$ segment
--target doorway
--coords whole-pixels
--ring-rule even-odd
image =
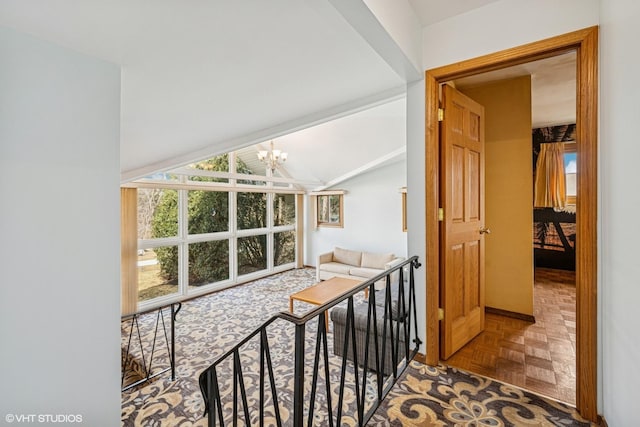
[[[596,398],[597,394],[596,349],[597,337],[597,302],[596,298],[597,244],[596,226],[597,212],[597,56],[598,27],[593,27],[549,39],[431,70],[426,71],[426,162],[425,167],[427,251],[429,255],[426,260],[427,290],[427,324],[426,363],[438,364],[440,351],[438,313],[440,291],[439,287],[440,251],[438,210],[440,206],[439,193],[439,129],[438,122],[439,84],[446,81],[542,59],[575,50],[577,54],[577,100],[576,135],[580,143],[576,152],[579,158],[577,187],[576,230],[581,237],[576,243],[576,345],[577,349],[576,370],[576,407],[583,417],[595,422],[597,418]]]

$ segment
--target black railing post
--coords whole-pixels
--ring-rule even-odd
[[[176,363],[175,354],[175,323],[176,317],[181,308],[181,303],[177,303],[178,307],[176,311],[175,307],[175,303],[171,305],[171,355],[170,359],[171,367],[171,379],[175,381],[176,377],[176,371],[175,367]]]
[[[305,364],[304,360],[305,356],[305,323],[295,325],[295,349],[294,372],[294,380],[293,423],[294,427],[303,427],[304,417],[304,370]]]

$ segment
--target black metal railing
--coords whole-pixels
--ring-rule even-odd
[[[339,426],[345,423],[365,426],[409,363],[415,356],[422,341],[418,338],[417,327],[414,270],[421,266],[416,255],[366,282],[301,316],[286,312],[282,312],[274,316],[232,348],[201,373],[199,379],[209,426],[241,425],[292,425],[296,427],[319,425]],[[325,315],[332,308],[333,332],[333,354],[330,358]],[[364,289],[368,289],[368,297],[357,304],[353,299],[360,298]],[[383,283],[384,289],[376,292],[375,283]],[[293,362],[290,357],[293,343]],[[277,322],[281,328],[273,326]]]
[[[171,379],[175,381],[175,324],[176,316],[181,308],[181,303],[173,303],[149,311],[123,316],[121,320],[123,329],[128,329],[128,337],[125,345],[121,350],[121,390],[125,391],[141,384],[169,371],[171,372]],[[153,370],[154,357],[160,346],[166,346],[166,351],[169,367]],[[141,315],[151,315],[155,310],[155,320],[150,326],[152,333],[146,334],[141,333],[140,320]],[[151,349],[145,353],[145,338],[152,334],[151,343]],[[164,338],[160,345],[156,346],[161,329],[160,339]],[[164,319],[169,315],[169,326]],[[129,380],[132,376],[134,380]]]

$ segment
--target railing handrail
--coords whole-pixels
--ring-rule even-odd
[[[293,426],[302,426],[304,383],[305,326],[310,321],[318,317],[318,335],[316,342],[313,385],[309,423],[313,412],[319,353],[323,344],[324,350],[326,391],[329,393],[326,317],[328,310],[343,302],[348,300],[343,350],[337,422],[341,421],[342,401],[345,384],[345,370],[347,359],[353,357],[358,424],[362,426],[371,416],[417,352],[422,341],[418,338],[414,270],[421,266],[417,256],[412,256],[351,289],[316,307],[302,316],[284,311],[275,314],[246,336],[229,350],[217,357],[215,361],[200,374],[199,381],[205,403],[205,415],[209,413],[209,426],[216,426],[216,416],[222,421],[221,397],[216,368],[225,361],[233,360],[233,405],[234,417],[238,415],[237,389],[239,385],[245,419],[249,416],[246,392],[241,367],[240,348],[260,334],[260,373],[265,376],[265,357],[270,376],[270,381],[278,425],[281,424],[267,337],[266,328],[280,318],[296,326],[293,401]],[[368,288],[369,292],[366,337],[363,362],[359,361],[356,343],[353,296]],[[364,396],[360,396],[358,370],[363,365],[362,390],[364,394],[367,372],[371,369],[375,371],[378,384],[377,400],[364,414]],[[381,280],[385,281],[384,306],[376,305],[375,284]],[[392,310],[392,299],[397,297],[391,294],[392,274],[397,271],[398,287],[396,313]],[[372,332],[376,368],[369,368],[367,358],[370,352],[369,347],[372,343],[368,338]],[[387,375],[385,366],[387,359],[385,355],[387,345],[391,345],[390,355],[392,372]],[[376,306],[384,310],[384,315],[380,314],[383,324],[380,338],[376,317]],[[330,396],[327,396],[328,412],[332,413]],[[264,386],[261,380],[260,397],[262,403]],[[391,383],[381,384],[385,377],[392,378]],[[260,406],[260,416],[262,420],[264,406]],[[406,278],[404,267],[410,265]],[[409,349],[409,340],[416,346]],[[333,425],[332,415],[329,415],[330,424]],[[349,350],[347,343],[353,347]],[[382,350],[378,347],[381,342]],[[401,338],[403,343],[400,349]],[[336,338],[334,330],[334,343]]]

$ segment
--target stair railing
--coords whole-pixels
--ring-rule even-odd
[[[171,379],[175,380],[176,376],[175,371],[176,362],[175,349],[175,323],[176,317],[181,308],[181,303],[177,302],[163,306],[144,312],[123,316],[121,320],[122,327],[126,328],[129,321],[128,329],[129,331],[126,345],[121,348],[121,391],[125,391],[137,386],[169,371],[171,372]],[[153,332],[151,348],[145,353],[144,339],[140,329],[139,317],[143,315],[150,315],[154,310],[156,313],[152,328]],[[154,370],[153,364],[156,353],[161,346],[165,347],[169,361],[169,366],[160,370]],[[127,381],[129,375],[136,373],[136,363],[141,368],[142,372],[135,381]],[[160,345],[156,344],[160,338]],[[139,355],[135,350],[136,345]],[[168,317],[168,325],[165,317]]]
[[[209,426],[241,425],[292,425],[296,427],[318,425],[341,426],[346,417],[352,417],[359,426],[365,425],[418,351],[422,341],[418,339],[414,271],[421,265],[414,256],[343,294],[301,316],[286,312],[275,315],[220,357],[200,374],[199,381]],[[341,355],[330,357],[325,317],[329,309],[338,309],[339,304],[343,311],[346,304],[346,318],[343,335],[334,337],[334,343],[343,343]],[[295,329],[293,342],[282,338],[281,330],[273,326],[275,322]],[[380,281],[385,284],[383,307],[377,306],[375,283]],[[367,300],[356,307],[353,298],[365,289],[369,290]],[[367,311],[363,346],[358,346],[357,337],[362,345],[363,311]],[[286,355],[291,351],[293,343],[293,365]],[[278,357],[285,362],[273,361]],[[390,359],[391,369],[386,366]]]

